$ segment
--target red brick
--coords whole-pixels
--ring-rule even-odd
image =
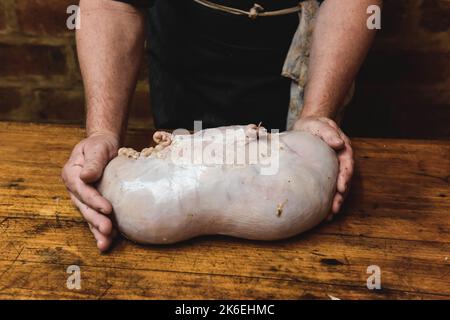
[[[5,12],[2,4],[0,4],[0,31],[2,31],[6,29]]]
[[[63,51],[64,47],[41,45],[22,45],[0,44],[0,76],[15,76],[38,75],[48,76],[55,75],[60,75],[66,73],[66,58]]]
[[[450,2],[447,0],[427,0],[422,2],[421,9],[421,17],[420,24],[423,28],[433,32],[442,32],[449,31],[450,27]]]
[[[59,91],[50,89],[38,90],[35,93],[39,106],[39,111],[34,116],[30,115],[39,121],[50,122],[77,123],[83,123],[85,116],[85,107],[84,96],[82,90],[65,90]],[[141,127],[153,128],[153,119],[150,107],[150,100],[148,91],[137,91],[134,97],[130,112],[130,127]]]
[[[50,122],[77,123],[83,123],[85,116],[85,105],[84,96],[82,89],[78,90],[61,90],[48,89],[44,90],[36,90],[35,94],[38,102],[39,108],[35,115],[29,114],[33,118],[39,121]],[[146,91],[137,91],[134,97],[130,112],[130,127],[153,127],[153,119],[150,107],[149,93]]]
[[[77,49],[76,45],[71,45],[70,48],[71,51],[70,54],[73,55],[75,64],[74,69],[75,67],[75,72],[73,80],[75,85],[82,85],[82,79],[79,62],[78,58]]]
[[[29,34],[43,35],[56,35],[71,31],[66,28],[66,21],[69,16],[66,12],[68,6],[73,5],[78,3],[78,1],[68,0],[16,0],[16,9],[18,22],[22,31]]]
[[[83,123],[85,116],[84,109],[85,111],[84,95],[81,89],[76,91],[58,90],[46,89],[48,90],[40,90],[35,92],[36,95],[39,102],[39,111],[37,116],[40,121],[51,122],[78,123]]]
[[[10,112],[20,107],[22,99],[21,94],[19,90],[14,88],[0,88],[0,120],[11,120],[11,116]]]

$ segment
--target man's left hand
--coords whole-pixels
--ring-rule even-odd
[[[339,161],[339,172],[337,182],[337,187],[336,194],[333,200],[331,210],[329,217],[331,219],[333,215],[339,212],[343,202],[348,192],[353,173],[354,165],[353,152],[350,140],[333,120],[325,117],[316,117],[311,116],[307,117],[301,118],[294,124],[293,130],[305,131],[319,137],[337,152],[337,156]]]

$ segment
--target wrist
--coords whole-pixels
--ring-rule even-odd
[[[120,134],[115,133],[115,132],[103,129],[97,129],[95,130],[87,130],[87,136],[88,138],[95,137],[103,137],[114,143],[114,144],[118,146],[121,140],[121,138]]]
[[[308,118],[312,117],[321,118],[325,118],[334,119],[334,117],[336,113],[336,108],[334,108],[328,105],[326,106],[322,104],[311,104],[305,101],[305,103],[301,112],[299,118]]]
[[[334,94],[328,93],[326,92],[320,95],[311,93],[311,89],[305,93],[303,108],[298,118],[315,117],[322,117],[330,119],[336,122],[340,122],[340,121],[345,104],[341,102],[339,97]]]
[[[329,113],[321,112],[302,112],[299,116],[297,120],[313,119],[324,118],[330,119],[334,121],[334,117]]]
[[[127,109],[118,107],[109,107],[106,105],[96,104],[95,101],[88,102],[86,107],[87,111],[86,116],[86,137],[103,136],[110,137],[111,139],[121,143],[126,131],[127,123]]]

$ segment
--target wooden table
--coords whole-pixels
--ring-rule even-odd
[[[288,240],[270,243],[241,240],[227,237],[205,237],[170,246],[140,246],[120,238],[109,253],[100,255],[86,224],[72,205],[61,182],[60,171],[72,148],[84,135],[81,127],[11,123],[3,122],[0,126],[0,298],[73,298],[106,299],[116,298],[225,299],[255,298],[282,299],[328,299],[332,296],[342,299],[450,299],[450,143],[446,141],[420,141],[365,139],[353,139],[356,155],[356,172],[351,193],[344,210],[338,218],[307,233]],[[381,268],[381,290],[370,290],[366,287],[367,267],[375,264]],[[81,271],[81,290],[69,290],[66,285],[69,265],[78,265]],[[150,132],[130,131],[127,144],[142,148],[150,139]]]

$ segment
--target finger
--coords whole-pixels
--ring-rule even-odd
[[[65,165],[62,171],[62,178],[65,185],[69,192],[75,193],[76,191],[77,180],[79,180],[79,173],[81,172],[82,168],[82,164],[80,164],[74,163],[70,161],[65,164]]]
[[[337,183],[337,191],[344,194],[348,191],[349,185],[350,182],[353,174],[353,161],[350,157],[350,159],[345,155],[341,155],[343,156],[338,156],[339,160],[339,166],[340,166],[338,178]]]
[[[340,131],[340,129],[338,125],[337,126],[336,122],[328,118],[321,118],[320,120],[326,123],[338,131]]]
[[[82,148],[78,145],[77,144],[72,152],[67,162],[64,166],[61,175],[62,178],[64,183],[69,190],[73,188],[73,184],[74,178],[75,176],[73,171],[79,170],[83,167],[84,163],[84,157],[82,153]],[[80,175],[76,172],[76,176]],[[79,168],[74,168],[77,167]]]
[[[332,206],[331,210],[332,214],[336,214],[340,211],[342,204],[344,200],[344,198],[342,194],[338,193],[337,192],[333,200],[332,205]]]
[[[67,164],[68,167],[65,171],[64,176],[64,180],[69,192],[73,193],[81,202],[87,205],[95,210],[100,212],[104,214],[108,214],[112,212],[112,207],[109,201],[103,197],[101,195],[95,188],[91,186],[84,183],[79,177],[82,167],[75,165]]]
[[[101,233],[94,227],[90,225],[89,226],[89,227],[96,240],[97,244],[97,248],[101,251],[104,252],[109,249],[110,246],[112,242],[112,238],[104,235]]]
[[[337,191],[343,194],[347,192],[349,188],[349,184],[353,175],[354,170],[354,166],[353,151],[349,143],[346,143],[345,148],[338,153],[339,169],[339,173],[337,183]]]
[[[84,160],[84,165],[83,169],[80,174],[80,178],[86,183],[92,183],[100,179],[104,169],[109,160],[109,153],[107,147],[102,143],[86,143],[83,148]]]
[[[103,214],[110,214],[112,211],[112,206],[110,202],[99,193],[97,189],[90,185],[84,183],[83,181],[79,180],[77,184],[76,190],[76,194],[81,201],[86,204],[90,207],[99,212]]]
[[[324,125],[319,131],[319,135],[331,148],[339,150],[344,147],[345,144],[338,131],[334,129],[328,125]]]
[[[111,234],[113,228],[111,220],[105,216],[97,212],[83,203],[74,195],[70,194],[71,198],[74,203],[78,208],[86,221],[93,226],[104,235],[107,236]]]
[[[68,162],[75,163],[83,164],[84,162],[83,148],[81,143],[78,143],[74,148],[68,161]]]

